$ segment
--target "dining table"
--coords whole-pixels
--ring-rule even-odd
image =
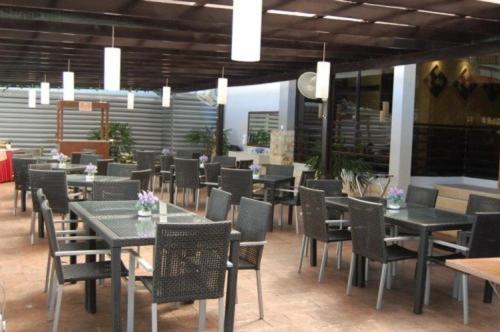
[[[67,174],[67,182],[68,186],[77,187],[91,187],[94,182],[118,182],[128,180],[130,180],[130,177],[111,176],[103,175],[94,175],[93,179],[89,181],[85,174]]]
[[[433,232],[448,230],[466,230],[470,229],[474,220],[473,216],[432,208],[409,204],[405,204],[399,209],[385,209],[384,217],[386,223],[403,228],[412,232],[418,234],[418,254],[415,283],[414,304],[413,310],[415,314],[421,314],[423,310],[428,247],[430,238]],[[341,212],[346,212],[349,210],[348,201],[349,197],[326,197],[325,202],[327,207],[335,209]],[[366,263],[364,257],[356,257],[355,281],[354,285],[364,287],[364,266]],[[311,265],[315,265],[316,261],[316,241],[311,241]]]
[[[122,330],[121,301],[121,270],[122,264],[121,257],[123,247],[150,246],[155,245],[156,223],[188,223],[213,222],[194,213],[170,203],[160,203],[159,213],[155,213],[151,218],[139,218],[136,206],[137,201],[83,201],[70,203],[70,209],[72,213],[86,224],[90,234],[95,234],[103,239],[111,249],[111,291],[112,301],[111,314],[113,330],[117,332]],[[233,331],[235,314],[237,277],[238,277],[239,250],[241,235],[238,231],[232,229],[230,239],[230,247],[228,260],[232,263],[232,267],[228,269],[228,277],[226,287],[226,298],[224,324],[224,331]],[[96,280],[86,281],[85,292],[85,307],[88,312],[96,313]],[[95,261],[95,257],[89,256],[88,261]],[[90,245],[95,246],[95,242]]]

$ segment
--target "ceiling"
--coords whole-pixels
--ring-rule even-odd
[[[214,87],[223,67],[231,85],[251,84],[296,78],[302,71],[315,68],[315,64],[322,56],[323,42],[327,43],[327,57],[338,71],[381,67],[447,57],[500,52],[500,5],[476,0],[372,0],[368,1],[330,0],[264,0],[261,61],[254,64],[230,61],[231,25],[232,17],[231,0],[211,0],[189,1],[160,0],[12,0],[0,2],[0,85],[27,85],[40,82],[46,76],[53,86],[61,85],[62,71],[67,70],[67,60],[71,59],[71,70],[75,72],[76,87],[101,87],[103,78],[103,48],[111,45],[111,29],[115,26],[115,46],[122,48],[122,88],[153,90],[161,87],[167,77],[174,90],[180,91]]]

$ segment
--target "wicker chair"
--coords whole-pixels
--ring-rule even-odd
[[[87,165],[91,163],[94,165],[97,165],[97,161],[102,158],[102,156],[94,154],[81,154],[80,159],[80,164]]]
[[[254,162],[253,160],[238,160],[236,164],[238,169],[249,169],[250,167]]]
[[[107,171],[108,165],[109,164],[113,162],[113,159],[98,159],[97,162],[96,167],[97,165],[97,175],[101,175],[103,176],[107,175]]]
[[[70,159],[72,164],[80,164],[80,160],[81,158],[82,152],[72,152],[71,155],[71,159]]]
[[[342,181],[335,179],[319,179],[315,180],[306,180],[306,187],[319,190],[323,190],[325,193],[325,197],[336,197],[343,196],[342,189]],[[333,220],[342,218],[342,214],[338,210],[329,208],[327,210],[328,215],[328,219],[332,219]]]
[[[178,189],[182,189],[183,193],[183,202],[186,206],[186,192],[192,189],[195,194],[195,207],[197,212],[199,205],[199,196],[201,185],[199,170],[199,161],[196,159],[190,159],[174,158],[175,172],[175,176],[176,184],[175,182],[174,204],[177,204]]]
[[[212,163],[218,163],[224,168],[236,168],[236,157],[232,157],[225,155],[217,155],[212,158]]]
[[[22,195],[23,202],[25,203],[26,193],[30,188],[29,177],[29,168],[31,164],[36,164],[38,160],[29,158],[13,158],[12,164],[13,162],[14,182],[14,215],[17,215],[18,197],[19,191],[21,191]]]
[[[90,255],[103,255],[110,254],[110,249],[82,250],[74,250],[68,251],[60,245],[55,228],[52,211],[46,200],[41,206],[41,209],[46,225],[49,242],[49,251],[53,262],[51,272],[49,291],[49,320],[53,320],[52,331],[57,332],[58,330],[64,284],[70,282],[87,281],[99,279],[111,278],[111,261],[106,261],[94,262],[65,265],[62,264],[61,257],[72,257]],[[74,236],[71,240],[99,240],[94,236]],[[126,269],[122,266],[122,277],[127,275]]]
[[[323,253],[318,282],[321,282],[324,274],[328,257],[328,244],[332,242],[336,242],[341,244],[337,248],[337,266],[340,267],[339,263],[342,258],[342,242],[351,240],[351,233],[343,227],[349,224],[346,220],[327,220],[324,191],[308,188],[301,186],[299,190],[301,200],[303,215],[304,234],[303,238],[298,271],[300,273],[305,252],[307,239],[312,239],[324,242]],[[337,229],[330,228],[331,224],[337,226]]]
[[[213,221],[223,221],[227,220],[227,216],[230,208],[231,202],[231,193],[226,192],[222,190],[213,188],[210,196],[207,201],[206,218]]]
[[[151,190],[154,190],[155,186],[155,177],[160,175],[159,169],[157,173],[156,165],[156,161],[159,160],[160,154],[155,151],[136,151],[135,157],[137,164],[137,170],[144,170],[151,169],[150,186]]]
[[[64,216],[70,213],[69,206],[70,199],[68,195],[68,189],[66,177],[66,172],[61,170],[44,170],[30,169],[29,172],[32,194],[35,194],[37,189],[41,188],[51,205],[51,209],[54,213],[58,213]]]
[[[195,154],[199,154],[200,153],[193,151],[195,150],[187,150],[179,149],[181,150],[176,150],[176,158],[185,159],[197,159],[195,156]]]
[[[438,190],[430,188],[426,188],[409,185],[407,191],[406,199],[406,203],[411,204],[417,205],[425,207],[434,208],[438,194]]]
[[[293,178],[294,169],[294,165],[278,165],[270,164],[265,166],[266,171],[266,175],[282,176],[287,177]],[[263,190],[259,190],[254,193],[254,197],[260,199],[264,199],[268,190],[269,189],[265,187]],[[279,200],[280,192],[276,189],[283,188],[287,188],[291,185],[287,184],[284,184],[280,187],[276,188],[275,195],[275,201]],[[282,221],[280,218],[280,224]]]
[[[140,170],[132,171],[132,173],[130,177],[131,180],[139,180],[141,185],[140,184],[141,190],[147,191],[150,190],[150,185],[152,173],[152,169],[146,169],[144,170]]]
[[[157,304],[161,303],[195,301],[200,300],[199,331],[205,331],[206,299],[219,299],[219,323],[220,331],[223,321],[224,301],[223,301],[226,270],[228,265],[227,256],[231,226],[231,222],[216,222],[218,223],[165,224],[159,223],[156,230],[155,259],[152,266],[133,251],[130,256],[129,266],[135,266],[136,260],[147,272],[152,273],[151,277],[138,277],[152,296],[152,331],[157,331]],[[129,275],[128,294],[128,310],[127,331],[131,332],[134,328],[134,312],[135,274],[132,268]]]
[[[380,310],[382,306],[382,301],[384,289],[387,281],[387,286],[389,289],[392,281],[392,274],[388,272],[392,263],[405,260],[417,258],[417,253],[396,244],[390,244],[400,242],[406,240],[415,239],[412,237],[401,237],[386,238],[385,233],[384,210],[383,204],[375,203],[353,198],[349,198],[349,208],[351,219],[352,247],[351,261],[347,289],[347,295],[351,295],[354,272],[356,264],[356,256],[366,257],[371,261],[376,261],[382,263],[382,269],[377,300],[376,309]]]
[[[109,163],[107,169],[107,175],[110,176],[125,177],[129,177],[131,176],[133,171],[137,170],[137,165],[135,164],[110,163]]]
[[[260,269],[267,231],[272,218],[272,206],[269,202],[264,202],[242,197],[240,207],[236,228],[241,234],[239,261],[239,269],[244,270],[255,270],[256,274],[260,319],[264,319],[263,300]]]
[[[93,183],[93,194],[92,199],[98,201],[105,201],[128,200],[137,200],[140,189],[140,181],[136,180],[127,180],[125,181],[111,181],[107,182],[101,181],[97,181]]]
[[[205,163],[204,166],[205,174],[204,181],[201,183],[206,186],[207,186],[207,195],[210,196],[212,188],[217,188],[219,185],[219,179],[221,172],[221,164],[219,163],[214,162],[212,163]]]
[[[457,251],[454,253],[434,256],[431,251],[428,261],[426,280],[425,297],[425,304],[428,304],[430,299],[430,290],[431,262],[444,267],[447,259],[481,258],[492,257],[500,257],[500,211],[495,213],[491,212],[487,213],[478,213],[472,229],[469,243],[465,246],[438,240],[431,240],[431,243],[447,247]],[[455,289],[457,284],[461,284],[462,291],[463,315],[463,320],[464,324],[469,324],[468,291],[468,275],[464,273],[458,273],[457,277],[461,276],[461,280],[455,277],[454,292],[454,297],[459,298],[459,292]]]
[[[235,210],[235,206],[239,206],[242,197],[253,198],[253,179],[251,170],[229,169],[221,168],[220,187],[221,189],[232,194],[231,199],[231,204],[233,212],[232,214],[234,219]]]
[[[171,178],[171,167],[174,163],[174,157],[171,155],[161,155],[160,158],[160,194],[163,195],[164,190],[164,186],[166,186],[168,193],[169,187],[169,182]]]

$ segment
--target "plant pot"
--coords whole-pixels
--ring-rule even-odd
[[[58,167],[58,168],[62,169],[66,168],[66,163],[64,162],[60,163],[62,162],[59,162]]]
[[[252,179],[258,179],[259,177],[259,173],[253,173],[252,177],[254,178]]]
[[[94,174],[87,174],[85,178],[85,181],[88,182],[93,182],[95,178]]]
[[[153,211],[149,210],[140,209],[138,212],[138,216],[141,217],[151,217],[152,213],[152,212]]]
[[[388,200],[387,201],[387,208],[393,210],[399,210],[401,207],[401,203],[400,201]]]

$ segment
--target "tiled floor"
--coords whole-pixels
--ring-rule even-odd
[[[435,267],[433,271],[431,304],[425,308],[423,315],[413,315],[413,285],[414,261],[402,264],[392,290],[385,292],[383,310],[375,311],[375,304],[380,266],[372,264],[368,288],[354,289],[352,297],[345,296],[345,291],[350,253],[349,246],[345,245],[342,270],[334,270],[335,249],[332,245],[326,276],[321,284],[317,283],[318,268],[305,265],[302,275],[296,272],[301,237],[294,232],[294,227],[287,226],[282,229],[278,227],[269,235],[262,266],[262,277],[264,292],[265,320],[259,320],[255,280],[255,273],[245,270],[239,274],[238,299],[235,330],[240,331],[438,331],[498,331],[500,324],[500,307],[495,299],[494,305],[482,304],[482,281],[472,278],[470,290],[471,324],[467,327],[462,324],[461,304],[451,298],[452,273],[447,269]],[[47,320],[47,299],[43,288],[47,249],[47,241],[41,238],[33,247],[29,243],[30,202],[27,211],[14,217],[12,211],[12,184],[0,184],[0,280],[6,288],[8,301],[6,314],[8,331],[48,331],[50,326]],[[83,284],[69,285],[65,287],[62,310],[60,331],[110,331],[110,288],[107,282],[103,287],[98,287],[98,313],[93,315],[86,313],[83,307]],[[160,331],[195,331],[197,327],[197,306],[187,305],[177,308],[174,304],[159,305]],[[150,331],[150,299],[147,291],[137,291],[135,323],[136,331]],[[217,301],[210,301],[208,307],[208,330],[216,330],[217,320]],[[126,319],[126,289],[123,283],[123,318]]]

